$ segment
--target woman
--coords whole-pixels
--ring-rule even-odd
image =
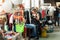
[[[36,25],[36,40],[39,40],[39,31],[40,33],[41,35],[40,24],[41,26],[40,22],[40,19],[38,18],[40,18],[38,13],[37,13],[36,9],[33,9],[32,14],[32,22],[31,23],[35,25]]]

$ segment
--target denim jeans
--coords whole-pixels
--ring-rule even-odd
[[[28,28],[33,29],[32,32],[31,36],[32,34],[32,36],[36,36],[36,26],[33,24],[27,24],[25,25],[27,29]]]

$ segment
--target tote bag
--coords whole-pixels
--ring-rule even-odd
[[[26,24],[22,23],[18,23],[20,24],[16,24],[16,32],[22,33],[24,30],[24,25]]]

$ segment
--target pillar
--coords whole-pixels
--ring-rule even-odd
[[[42,6],[44,4],[44,0],[40,0],[40,5]]]

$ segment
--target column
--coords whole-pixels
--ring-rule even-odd
[[[39,0],[35,0],[35,7],[38,7],[39,9]]]
[[[42,6],[44,4],[44,0],[40,0],[40,5]]]

